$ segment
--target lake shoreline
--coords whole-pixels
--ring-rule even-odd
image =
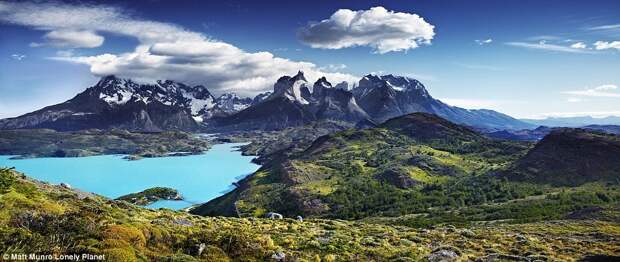
[[[128,161],[125,155],[120,154],[79,157],[50,157],[19,159],[10,159],[15,156],[0,156],[0,166],[15,167],[17,171],[27,173],[39,180],[54,184],[65,183],[83,191],[99,194],[112,199],[132,193],[139,192],[152,187],[168,187],[176,189],[185,197],[185,201],[172,201],[162,200],[146,206],[150,208],[167,208],[179,210],[203,203],[222,195],[231,190],[235,183],[256,171],[260,166],[252,162],[254,156],[243,156],[239,147],[247,143],[219,143],[213,145],[210,149],[199,154],[192,154],[183,156],[169,155],[153,158],[144,158],[138,161]]]

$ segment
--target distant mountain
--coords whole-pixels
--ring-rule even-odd
[[[369,126],[368,123],[380,123],[392,118],[416,112],[424,112],[438,115],[456,123],[492,130],[533,128],[533,125],[522,122],[511,117],[491,110],[471,110],[450,106],[431,97],[423,85],[417,80],[405,77],[389,75],[380,76],[368,75],[361,79],[358,85],[350,90],[348,83],[340,83],[335,87],[324,77],[317,80],[311,88],[302,71],[296,75],[282,77],[274,84],[274,92],[260,103],[256,103],[252,106],[234,115],[216,120],[213,126],[230,129],[275,129],[305,124],[311,121],[329,119],[356,123],[360,122],[365,124],[359,126]]]
[[[185,130],[190,131],[200,128],[200,123],[214,117],[224,117],[235,113],[250,106],[261,99],[260,95],[254,99],[248,98],[242,98],[233,93],[226,93],[215,99],[205,86],[191,86],[169,80],[156,82],[156,84],[140,84],[128,79],[123,79],[112,76],[105,76],[98,83],[65,102],[47,107],[18,117],[0,120],[0,129],[50,128],[60,131],[80,130],[94,128],[102,129],[119,128],[140,131]]]
[[[259,93],[261,94],[256,95],[253,99],[252,104],[258,104],[258,103],[263,101],[267,98],[273,93],[269,91],[270,92]]]
[[[130,130],[149,131],[174,130],[193,130],[198,127],[197,122],[201,120],[203,115],[214,106],[214,98],[204,86],[190,86],[171,81],[159,81],[153,85],[139,84],[128,79],[120,79],[113,76],[105,76],[95,85],[65,102],[47,107],[18,117],[0,120],[0,129],[49,128],[62,131],[95,128],[105,129],[112,128],[121,128]]]
[[[223,94],[215,100],[216,106],[220,108],[223,111],[227,113],[235,113],[244,109],[252,105],[253,103],[253,98],[242,98],[234,93],[226,93]]]
[[[604,132],[609,134],[613,134],[620,135],[620,125],[587,125],[582,127],[581,128],[589,130],[594,130]]]
[[[554,130],[560,129],[560,127],[551,127],[541,126],[535,129],[511,130],[505,130],[490,132],[486,133],[485,135],[492,138],[509,140],[522,141],[536,141],[541,139],[547,135]],[[616,125],[590,125],[579,127],[586,130],[604,132],[604,133],[620,135],[620,126]]]
[[[497,139],[511,140],[520,141],[536,141],[541,139],[556,128],[552,128],[544,126],[541,126],[535,129],[510,130],[503,130],[490,132],[485,134],[486,136]]]
[[[602,118],[594,118],[590,116],[586,116],[584,117],[552,117],[544,119],[519,119],[522,121],[532,124],[541,126],[558,127],[580,127],[590,125],[620,125],[620,116],[610,116]]]
[[[254,99],[250,98],[242,98],[234,93],[226,93],[214,100],[214,106],[206,111],[201,122],[215,117],[225,117],[231,115],[240,111],[254,104]]]
[[[470,110],[448,105],[432,97],[428,92],[422,83],[414,79],[406,77],[390,75],[379,76],[373,75],[367,75],[360,80],[358,85],[353,91],[356,99],[361,108],[365,110],[376,122],[382,122],[395,117],[415,112],[423,112],[435,114],[456,123],[481,128],[497,130],[504,129],[519,129],[532,128],[536,126],[518,120],[504,114],[491,110],[482,109],[476,110]]]
[[[349,86],[345,81],[334,86],[323,76],[311,85],[300,70],[296,76],[282,76],[274,85],[274,91],[260,94],[253,98],[242,98],[233,93],[226,93],[216,99],[204,86],[190,86],[169,80],[159,81],[155,84],[140,84],[128,79],[122,79],[111,76],[104,77],[96,84],[66,102],[51,106],[18,117],[0,120],[0,129],[49,128],[61,131],[95,128],[101,129],[118,128],[141,131],[184,130],[188,131],[206,127],[221,130],[272,130],[302,125],[319,120],[343,121],[365,127],[373,126],[389,119],[415,112],[432,113],[456,123],[487,130],[513,130],[533,128],[533,126],[492,110],[471,110],[450,106],[431,97],[423,85],[417,80],[405,77],[389,75],[380,76],[368,75],[361,79],[357,85]]]
[[[358,106],[353,95],[350,91],[334,88],[324,77],[317,80],[313,86],[313,92],[310,91],[309,84],[302,71],[294,76],[282,76],[274,85],[274,90],[272,94],[253,105],[233,115],[215,120],[214,125],[221,129],[253,129],[272,130],[301,125],[318,120],[338,120],[356,123],[368,117],[366,113]]]
[[[546,136],[531,150],[514,164],[504,175],[512,180],[533,182],[564,186],[573,186],[595,181],[618,181],[620,177],[620,162],[618,157],[620,153],[620,136],[613,135],[581,129],[563,128],[554,130]]]

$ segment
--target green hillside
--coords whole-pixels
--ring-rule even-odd
[[[482,221],[506,221],[519,222],[561,218],[572,212],[591,206],[617,207],[619,199],[618,183],[599,182],[594,178],[579,187],[556,187],[534,181],[511,180],[501,174],[526,156],[533,145],[529,143],[488,139],[465,127],[457,125],[430,114],[417,113],[390,120],[377,128],[341,131],[321,137],[302,152],[284,157],[273,157],[257,172],[239,183],[239,187],[231,192],[193,210],[195,214],[252,217],[264,216],[268,212],[278,212],[290,216],[299,215],[324,218],[357,219],[372,217],[391,217],[408,216],[398,221],[411,226],[425,226],[441,223],[473,224]]]
[[[0,249],[5,254],[48,254],[52,252],[58,254],[82,253],[103,254],[108,261],[263,261],[281,258],[296,261],[407,261],[448,259],[469,260],[550,260],[573,261],[586,257],[609,258],[617,254],[620,236],[617,211],[602,211],[597,220],[567,220],[515,225],[479,225],[466,228],[442,226],[431,229],[419,229],[389,223],[394,221],[355,221],[307,219],[302,222],[291,219],[276,220],[251,218],[203,217],[163,209],[151,210],[94,195],[36,181],[8,169],[0,169]]]

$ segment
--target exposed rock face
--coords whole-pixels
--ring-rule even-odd
[[[269,91],[270,92],[267,92],[261,93],[257,95],[253,98],[252,105],[257,104],[263,101],[267,98],[273,93]]]
[[[579,129],[564,128],[555,130],[545,137],[507,172],[502,174],[513,180],[528,181],[563,186],[574,186],[593,181],[615,181],[620,178],[620,162],[617,158],[620,154],[620,137],[612,135]]]
[[[294,102],[303,105],[309,104],[309,100],[311,100],[311,95],[307,84],[308,84],[303,72],[299,71],[296,75],[292,77],[288,76],[284,76],[277,80],[274,86],[274,91],[271,97],[283,96]]]
[[[358,106],[352,93],[348,91],[334,88],[324,77],[315,82],[311,93],[303,71],[294,76],[283,76],[274,84],[274,92],[266,98],[262,95],[257,96],[253,105],[231,116],[216,120],[216,127],[227,129],[254,129],[271,130],[306,124],[313,121],[329,119],[355,122],[368,118],[367,114]]]
[[[342,82],[334,87],[324,76],[312,84],[312,90],[302,71],[293,76],[282,76],[274,85],[274,91],[257,95],[254,99],[240,97],[232,93],[226,93],[215,99],[204,86],[190,86],[169,80],[159,81],[155,84],[140,84],[128,79],[120,79],[113,76],[105,76],[94,86],[63,103],[46,107],[40,110],[14,118],[0,120],[0,129],[47,128],[64,131],[97,128],[101,129],[120,128],[139,131],[194,130],[203,125],[224,130],[255,129],[270,130],[301,125],[317,120],[335,120],[353,123],[380,123],[392,118],[415,112],[424,112],[436,114],[456,123],[492,130],[531,128],[531,125],[491,110],[469,110],[447,105],[431,97],[423,85],[417,80],[400,76],[386,75],[382,76],[368,75],[361,79],[357,86]]]
[[[456,123],[493,130],[504,129],[517,129],[528,128],[532,126],[503,114],[490,110],[471,110],[450,106],[431,97],[423,85],[417,80],[405,77],[389,75],[380,76],[368,75],[361,79],[358,86],[351,89],[346,82],[339,84],[335,87],[324,77],[318,79],[312,86],[312,92],[303,72],[299,72],[296,76],[283,76],[274,84],[274,92],[265,99],[265,95],[257,96],[252,106],[235,115],[218,120],[216,126],[237,129],[279,129],[285,127],[305,124],[309,121],[329,119],[356,123],[361,122],[363,127],[369,127],[368,123],[380,123],[396,117],[416,112],[424,112],[438,115]]]
[[[102,77],[98,83],[66,102],[46,107],[40,110],[14,118],[0,120],[0,129],[49,128],[62,131],[95,128],[103,129],[116,128],[122,128],[130,130],[147,131],[178,130],[192,130],[197,128],[197,122],[201,121],[203,114],[213,106],[214,99],[206,88],[202,86],[191,87],[183,84],[171,81],[159,81],[153,85],[139,84],[127,79],[120,79],[113,76]]]
[[[220,109],[224,112],[230,114],[235,113],[244,109],[252,105],[254,100],[250,98],[242,98],[234,93],[226,93],[215,99],[216,107]]]
[[[368,75],[359,80],[359,86],[352,90],[360,107],[377,122],[383,122],[391,118],[415,112],[423,112],[436,114],[453,122],[466,125],[492,129],[519,129],[532,127],[532,125],[525,123],[506,115],[490,110],[469,110],[448,105],[430,96],[425,87],[418,81],[414,79],[406,77],[390,75],[379,76],[375,75]]]

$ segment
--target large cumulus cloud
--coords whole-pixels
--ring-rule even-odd
[[[380,6],[364,10],[355,11],[347,9],[339,9],[327,19],[317,22],[312,22],[298,31],[298,38],[304,43],[314,48],[337,49],[358,46],[370,46],[378,53],[383,53],[413,49],[425,44],[430,44],[435,34],[433,26],[417,14],[389,11]]]
[[[103,43],[105,33],[137,38],[139,43],[132,52],[120,53],[107,53],[85,56],[73,55],[80,52],[64,52],[62,56],[52,57],[52,59],[88,65],[92,73],[98,76],[113,74],[146,82],[162,79],[168,79],[186,82],[190,84],[203,84],[216,94],[230,91],[249,96],[272,89],[274,81],[284,74],[294,74],[299,70],[303,70],[310,81],[325,75],[331,82],[349,81],[354,83],[358,78],[352,75],[334,72],[325,72],[312,63],[277,57],[268,52],[247,52],[231,44],[210,38],[200,33],[191,31],[176,25],[136,18],[119,8],[97,5],[75,5],[55,3],[0,2],[0,21],[8,23],[30,27],[34,29],[44,31],[43,43],[35,43],[34,46],[42,45],[72,48],[87,48],[98,47]]]

